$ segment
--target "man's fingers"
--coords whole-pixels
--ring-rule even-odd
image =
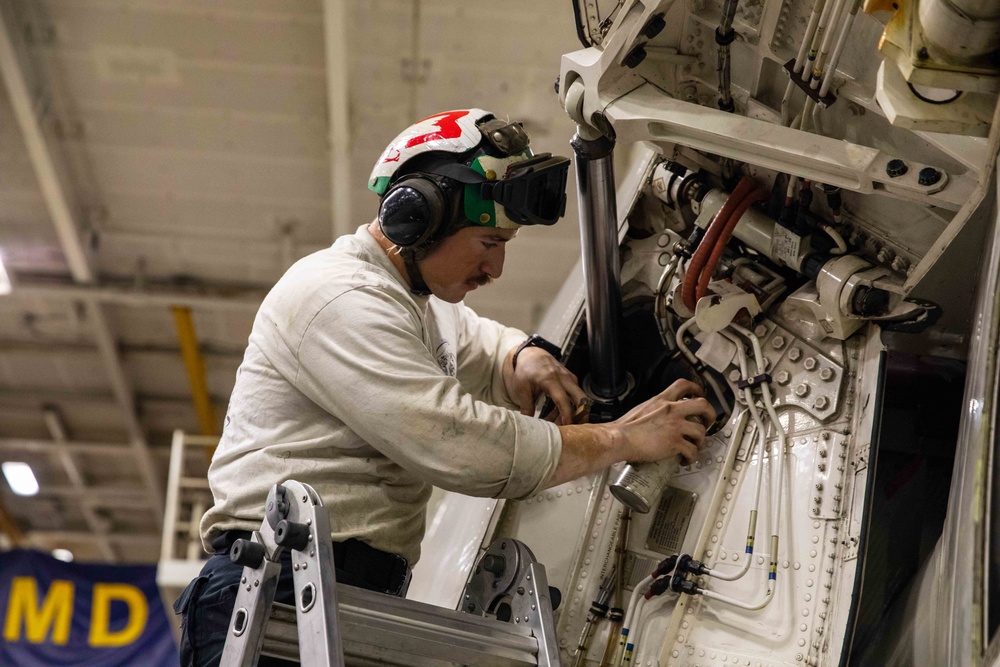
[[[706,432],[706,428],[702,425],[686,420],[681,426],[680,431],[685,440],[694,444],[700,448],[704,443]]]
[[[677,408],[678,412],[686,417],[691,416],[698,416],[706,427],[713,423],[716,419],[716,412],[707,399],[703,398],[696,398],[677,402]]]
[[[678,453],[680,456],[684,465],[692,465],[698,458],[698,448],[693,444],[687,441],[682,441],[678,447]]]
[[[557,380],[544,384],[543,389],[558,410],[560,417],[558,423],[564,425],[571,424],[573,419],[574,409],[574,402],[562,385]]]
[[[694,382],[684,379],[679,379],[672,384],[659,395],[671,401],[678,401],[689,396],[700,397],[704,397],[704,392],[701,386]]]
[[[521,414],[528,416],[533,416],[535,411],[535,398],[529,389],[525,389],[519,393],[515,402],[519,405]]]

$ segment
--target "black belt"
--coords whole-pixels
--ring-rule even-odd
[[[401,597],[405,595],[410,581],[411,573],[406,560],[400,556],[377,549],[355,538],[340,542],[332,541],[333,550],[338,579],[343,583]],[[216,554],[224,555],[228,554],[233,543],[239,539],[251,539],[250,531],[234,530],[227,530],[212,540],[212,547]]]

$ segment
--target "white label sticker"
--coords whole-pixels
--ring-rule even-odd
[[[771,254],[772,258],[785,264],[792,267],[796,266],[803,238],[782,226],[775,223],[772,236],[771,245]]]

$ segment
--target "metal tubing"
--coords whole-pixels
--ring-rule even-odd
[[[577,133],[571,143],[576,155],[576,169],[581,232],[583,274],[586,287],[587,330],[590,349],[591,370],[589,388],[599,399],[615,399],[623,393],[627,385],[626,375],[619,357],[619,325],[621,314],[621,295],[617,213],[613,164],[614,140],[602,137],[592,141],[584,140]]]

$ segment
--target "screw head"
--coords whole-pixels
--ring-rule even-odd
[[[809,391],[809,385],[805,383],[800,383],[795,389],[795,393],[797,397],[803,398],[808,395]]]
[[[801,357],[802,353],[799,348],[792,348],[788,353],[788,358],[793,362],[797,362]]]
[[[924,167],[918,174],[918,185],[927,186],[933,185],[940,181],[941,177],[941,173],[936,169],[932,167]]]
[[[811,371],[815,369],[817,365],[816,359],[812,357],[809,357],[804,360],[804,366],[807,370]]]
[[[904,161],[900,159],[891,159],[886,165],[886,172],[889,177],[894,178],[901,176],[907,173],[908,167]]]
[[[834,374],[832,369],[828,368],[822,368],[820,371],[820,378],[824,381],[830,381],[833,377]],[[823,439],[829,439],[829,434],[823,434],[827,437]]]
[[[821,396],[816,398],[815,404],[815,408],[819,410],[823,410],[827,408],[829,404],[829,399],[825,396]]]

